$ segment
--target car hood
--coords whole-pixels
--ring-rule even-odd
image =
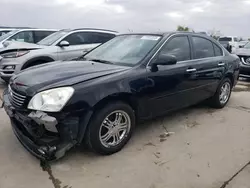
[[[236,54],[239,55],[245,55],[243,56],[247,55],[245,56],[250,56],[250,49],[246,48],[240,48],[236,50]]]
[[[17,49],[23,49],[28,50],[37,49],[46,48],[47,46],[40,45],[29,43],[24,42],[12,41],[6,41],[2,44],[3,46],[4,47],[0,48],[0,52],[5,51]]]
[[[125,71],[129,69],[129,67],[108,64],[98,63],[90,61],[66,61],[68,62],[61,61],[54,62],[47,64],[41,65],[27,69],[13,77],[10,81],[11,86],[27,95],[31,96],[35,93],[44,90],[57,87],[70,86],[79,83],[113,74],[120,72]]]

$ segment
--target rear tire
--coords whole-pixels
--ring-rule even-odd
[[[229,78],[225,78],[220,84],[217,89],[217,90],[215,94],[210,100],[210,105],[215,108],[217,108],[219,109],[224,107],[228,102],[230,98],[232,89],[232,83],[230,79]]]
[[[135,115],[133,110],[128,104],[118,101],[111,103],[96,111],[91,119],[87,132],[85,140],[89,148],[95,152],[104,155],[110,155],[119,151],[125,146],[130,139],[132,135],[135,125]]]

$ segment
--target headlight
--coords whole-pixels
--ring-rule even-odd
[[[31,100],[28,105],[28,109],[41,111],[50,112],[59,112],[65,105],[74,93],[74,89],[71,87],[64,87],[60,88],[57,88],[41,92],[35,95]]]
[[[20,57],[30,52],[31,51],[14,51],[16,52],[11,52],[2,54],[0,55],[4,58],[15,58]]]
[[[9,66],[4,66],[4,68],[2,69],[9,70],[14,70],[15,69],[15,65],[7,65]]]

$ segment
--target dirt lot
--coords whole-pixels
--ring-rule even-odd
[[[230,102],[227,107],[221,110],[216,110],[202,106],[198,106],[186,109],[146,123],[138,126],[132,139],[126,147],[120,152],[114,155],[105,157],[96,155],[80,149],[75,149],[68,153],[66,157],[52,164],[40,165],[40,161],[29,154],[19,143],[12,132],[9,121],[4,111],[0,108],[0,167],[0,188],[81,188],[85,187],[90,188],[129,188],[221,188],[225,187],[230,188],[250,187],[250,167],[247,165],[250,160],[250,94],[250,85],[246,82],[241,82],[237,87],[233,93]],[[172,132],[171,136],[166,137],[166,132]],[[0,89],[5,87],[0,84]]]

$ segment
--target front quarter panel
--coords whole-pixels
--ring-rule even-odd
[[[120,96],[126,96],[133,100],[133,104],[135,104],[138,109],[139,116],[147,116],[148,112],[145,110],[144,106],[146,105],[147,97],[146,92],[146,88],[150,86],[150,83],[147,83],[147,77],[145,68],[139,68],[133,69],[133,68],[124,72],[99,78],[78,84],[74,86],[75,92],[73,96],[63,110],[67,112],[73,109],[78,110],[93,110],[96,105],[107,98],[114,97],[118,100]]]

